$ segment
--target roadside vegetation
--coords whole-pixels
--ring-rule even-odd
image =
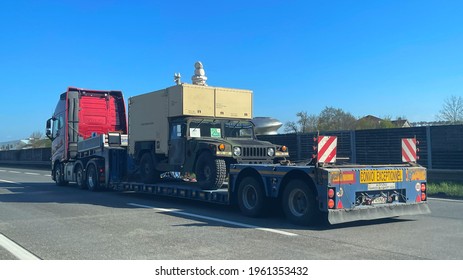
[[[428,183],[427,188],[427,192],[428,196],[435,197],[447,197],[459,199],[463,199],[463,183],[443,182],[439,183]]]

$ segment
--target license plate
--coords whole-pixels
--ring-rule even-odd
[[[395,182],[399,182],[403,181],[403,171],[401,170],[361,170],[360,173],[360,183],[380,183]]]
[[[386,197],[377,197],[372,200],[372,204],[385,204],[386,202]]]
[[[368,190],[385,190],[396,189],[396,183],[371,183],[373,184],[368,184]]]

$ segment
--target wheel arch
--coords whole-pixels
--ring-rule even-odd
[[[156,141],[139,141],[135,142],[135,152],[133,158],[139,163],[140,159],[141,160],[142,155],[148,152],[154,157],[156,154]]]
[[[73,168],[73,170],[74,174],[76,172],[78,167],[82,167],[85,172],[86,166],[85,161],[81,160],[80,160],[76,161],[76,162]]]
[[[318,201],[319,194],[314,181],[312,177],[308,174],[300,170],[293,170],[285,175],[281,181],[278,193],[278,198],[282,199],[284,191],[290,182],[297,179],[307,183],[308,187],[312,191]]]
[[[249,167],[247,167],[239,172],[239,173],[234,180],[233,184],[231,184],[230,190],[230,194],[232,199],[232,203],[235,204],[237,203],[238,190],[239,186],[244,179],[248,177],[252,177],[256,179],[261,185],[264,189],[265,195],[269,198],[269,194],[267,189],[265,186],[264,181],[262,176],[256,169]]]

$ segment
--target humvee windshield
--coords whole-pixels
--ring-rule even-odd
[[[190,121],[188,133],[190,137],[197,138],[201,137],[222,138],[254,138],[253,129],[253,125],[250,121],[227,120],[198,119]]]
[[[253,125],[251,122],[247,121],[227,121],[225,124],[225,137],[228,138],[253,138]]]

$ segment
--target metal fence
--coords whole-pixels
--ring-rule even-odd
[[[338,147],[337,154],[339,158],[349,158],[350,162],[361,164],[388,164],[401,162],[401,138],[411,138],[416,137],[419,142],[418,163],[430,169],[463,170],[463,125],[454,125],[450,126],[436,126],[405,128],[346,131],[320,132],[320,135],[330,135],[338,137]],[[285,145],[289,148],[291,161],[306,160],[312,158],[313,150],[315,133],[307,134],[286,134],[259,136],[258,139],[269,141],[276,144]],[[0,163],[41,164],[49,164],[51,153],[49,148],[0,151]]]
[[[389,129],[380,129],[349,131],[320,132],[320,135],[338,136],[338,147],[337,156],[343,158],[349,158],[351,162],[361,164],[392,164],[401,162],[401,139],[416,137],[418,141],[419,155],[418,163],[430,169],[463,170],[463,125],[454,125],[450,126],[435,126]],[[290,159],[294,161],[301,160],[306,160],[312,157],[313,151],[315,133],[307,134],[287,134],[259,136],[259,139],[282,145],[286,145],[289,149],[290,155]]]
[[[10,150],[6,151],[0,151],[0,163],[7,164],[20,164],[43,165],[50,165],[51,152],[51,148],[38,148],[36,149]]]

